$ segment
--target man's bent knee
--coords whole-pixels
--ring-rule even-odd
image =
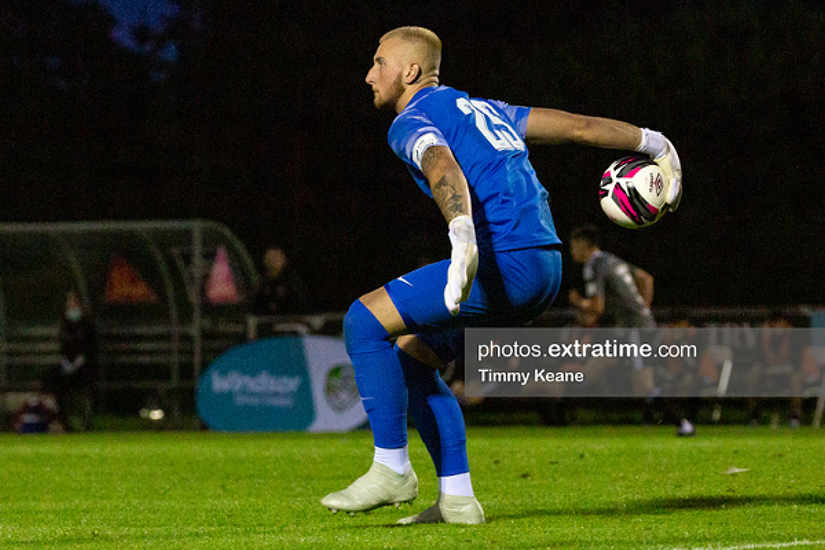
[[[380,300],[380,296],[373,292],[354,302],[345,316],[343,324],[345,342],[348,353],[365,353],[388,347],[392,336],[402,332],[405,328],[400,316],[384,290],[388,305]],[[400,325],[396,322],[395,317],[400,321]]]
[[[402,318],[386,289],[383,287],[362,296],[359,300],[375,317],[389,334],[393,336],[397,336],[406,332],[406,326]]]

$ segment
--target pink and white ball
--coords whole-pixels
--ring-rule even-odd
[[[666,194],[664,177],[658,165],[647,156],[633,155],[616,160],[607,169],[601,179],[599,194],[601,207],[608,217],[617,224],[627,228],[636,229],[652,225],[662,217],[666,210]]]

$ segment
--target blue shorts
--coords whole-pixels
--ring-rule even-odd
[[[450,260],[445,260],[425,266],[392,281],[384,286],[411,334],[415,334],[445,362],[449,362],[464,354],[464,327],[492,327],[521,326],[542,313],[553,301],[558,293],[562,272],[561,248],[554,246],[523,249],[496,253],[479,251],[479,266],[468,300],[460,305],[459,315],[452,317],[444,302],[444,292]]]

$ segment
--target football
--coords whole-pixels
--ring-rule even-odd
[[[634,229],[650,226],[658,221],[665,214],[666,198],[664,177],[658,165],[649,157],[641,155],[633,155],[616,160],[606,170],[601,178],[599,196],[602,209],[611,220],[621,226]]]

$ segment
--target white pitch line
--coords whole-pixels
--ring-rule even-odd
[[[825,540],[796,540],[792,542],[778,543],[758,543],[730,546],[722,546],[718,545],[712,546],[684,548],[670,548],[668,549],[660,548],[660,550],[747,550],[770,549],[778,549],[796,547],[820,545],[825,545]]]

